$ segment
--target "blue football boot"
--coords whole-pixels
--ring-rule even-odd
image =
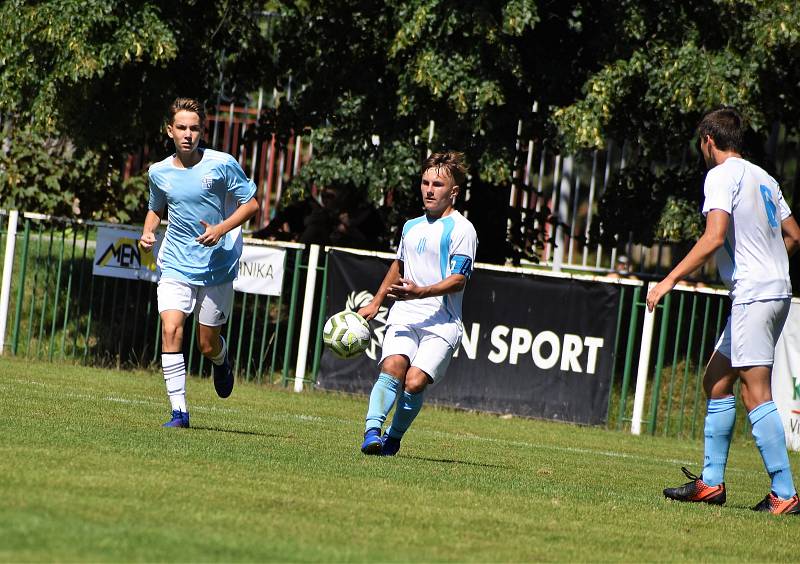
[[[387,431],[382,438],[382,442],[381,455],[386,456],[392,456],[396,455],[400,448],[401,439],[395,438],[390,436]]]
[[[226,398],[231,395],[234,384],[234,375],[226,351],[225,359],[221,365],[216,365],[212,363],[214,385],[216,392],[220,398]]]
[[[361,446],[362,453],[369,455],[380,455],[382,450],[382,442],[379,428],[369,428],[364,434],[364,440]]]
[[[182,412],[178,410],[172,410],[172,419],[161,426],[169,428],[190,428],[189,417],[188,412]]]

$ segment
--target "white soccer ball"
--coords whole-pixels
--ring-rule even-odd
[[[344,359],[354,358],[364,352],[370,346],[370,329],[365,319],[353,311],[346,310],[335,314],[328,319],[323,328],[323,340],[326,346],[338,357]]]

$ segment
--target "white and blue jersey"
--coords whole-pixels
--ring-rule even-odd
[[[437,283],[456,273],[470,277],[477,247],[477,236],[473,225],[462,215],[454,210],[447,216],[431,221],[424,215],[406,222],[396,258],[403,263],[403,277],[412,281],[419,286],[429,286]],[[414,326],[442,337],[455,349],[460,342],[463,331],[462,320],[463,290],[449,295],[395,302],[389,313],[387,323]]]
[[[239,204],[247,203],[254,195],[257,187],[248,179],[238,162],[229,154],[204,148],[199,164],[189,168],[180,168],[173,165],[173,155],[149,167],[149,209],[161,213],[167,206],[169,224],[160,249],[157,262],[161,277],[180,280],[200,286],[212,286],[232,281],[236,278],[242,247],[241,227],[228,232],[214,247],[207,247],[197,242],[196,238],[206,231],[200,220],[212,225],[219,224],[232,214]]]
[[[756,301],[782,299],[791,297],[791,287],[788,268],[788,257],[782,233],[781,222],[790,216],[791,212],[785,202],[777,182],[761,168],[741,158],[730,157],[721,164],[708,171],[704,185],[705,198],[702,213],[706,215],[713,209],[721,209],[731,215],[724,244],[717,252],[716,260],[720,275],[729,290],[733,304],[742,304]]]

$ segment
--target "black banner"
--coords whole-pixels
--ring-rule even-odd
[[[450,365],[443,381],[426,392],[426,401],[464,408],[545,418],[587,424],[599,424],[605,422],[611,374],[616,321],[619,302],[619,285],[479,269],[474,272],[466,288],[463,305],[464,333],[461,345]],[[328,264],[327,315],[346,309],[357,310],[370,301],[386,274],[389,261],[332,250]],[[326,350],[322,359],[317,385],[321,388],[368,394],[375,380],[386,318],[391,301],[387,300],[378,316],[372,322],[373,342],[366,354],[352,360],[340,360]]]

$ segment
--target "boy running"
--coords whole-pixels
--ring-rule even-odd
[[[224,399],[231,394],[235,382],[227,354],[227,344],[220,334],[222,327],[229,317],[233,301],[233,281],[237,274],[242,248],[241,225],[256,213],[259,207],[254,197],[256,188],[233,157],[225,153],[198,147],[206,124],[203,106],[194,99],[177,98],[169,108],[169,122],[166,129],[175,146],[175,154],[149,167],[149,210],[145,219],[140,244],[145,251],[151,250],[156,241],[155,233],[167,209],[169,223],[159,251],[157,263],[160,274],[157,293],[162,326],[162,368],[173,416],[163,427],[190,427],[185,391],[186,373],[182,350],[184,321],[193,311],[198,317],[198,340],[200,352],[212,362],[215,390]]]

